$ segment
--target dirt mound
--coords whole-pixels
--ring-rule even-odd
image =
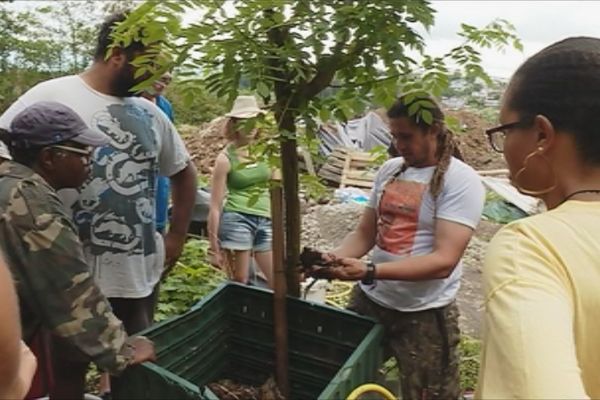
[[[462,127],[466,130],[455,135],[465,162],[477,170],[485,170],[506,168],[506,164],[501,154],[496,152],[491,148],[484,131],[489,125],[485,120],[474,113],[464,110],[448,111],[447,114],[459,120]]]
[[[188,125],[181,125],[178,129],[181,136],[184,141],[194,163],[200,174],[206,175],[210,175],[214,166],[214,162],[217,156],[227,143],[227,141],[223,135],[223,126],[227,119],[223,117],[219,117],[209,122],[204,124],[199,127]]]
[[[458,119],[466,131],[456,135],[461,151],[467,163],[477,170],[484,170],[506,168],[506,164],[501,154],[494,152],[491,148],[484,133],[489,124],[483,119],[474,113],[466,110],[449,111],[448,114]],[[219,117],[198,127],[190,125],[179,125],[179,131],[198,170],[201,174],[210,175],[216,157],[225,146],[227,141],[223,136],[222,131],[226,118]]]

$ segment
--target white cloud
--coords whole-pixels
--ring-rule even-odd
[[[493,51],[483,51],[483,65],[492,76],[509,77],[526,58],[552,43],[571,36],[591,36],[600,37],[600,24],[598,20],[600,13],[600,1],[468,1],[438,0],[431,3],[436,12],[436,24],[429,33],[423,33],[430,53],[440,54],[461,43],[461,38],[456,35],[460,28],[461,22],[481,27],[496,18],[506,19],[515,26],[517,35],[522,39],[524,51],[509,50],[503,54]]]

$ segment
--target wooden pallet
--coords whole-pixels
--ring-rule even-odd
[[[370,190],[373,184],[374,174],[372,164],[374,157],[369,153],[341,147],[335,149],[330,155],[325,163],[319,171],[319,176],[326,180],[336,184],[341,188],[351,186]]]

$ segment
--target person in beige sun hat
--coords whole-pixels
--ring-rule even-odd
[[[255,96],[237,96],[230,112],[226,114],[228,120],[224,128],[224,135],[229,141],[228,145],[217,157],[211,180],[211,197],[208,221],[208,230],[212,262],[229,274],[230,279],[243,283],[249,283],[251,256],[255,260],[270,286],[272,286],[271,235],[271,218],[268,182],[271,177],[271,170],[268,164],[252,159],[248,150],[248,145],[257,140],[260,130],[250,128],[254,119],[265,114],[259,107]]]
[[[244,96],[238,96],[235,100],[232,108],[230,112],[225,115],[227,117],[239,119],[245,119],[252,118],[257,116],[266,114],[266,111],[262,110],[258,105],[257,101],[255,97],[251,95]]]

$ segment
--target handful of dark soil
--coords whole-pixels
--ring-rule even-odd
[[[332,255],[325,256],[325,254],[309,247],[304,247],[302,252],[299,257],[300,265],[300,272],[306,276],[318,279],[327,279],[329,280],[333,278],[331,268],[341,265],[340,264],[339,260]],[[316,282],[315,279],[305,290],[305,295]]]
[[[331,261],[327,261],[324,256],[324,253],[318,251],[310,247],[304,247],[299,257],[300,264],[300,268],[303,272],[307,272],[312,270],[316,267],[332,267],[337,265],[336,260]]]

